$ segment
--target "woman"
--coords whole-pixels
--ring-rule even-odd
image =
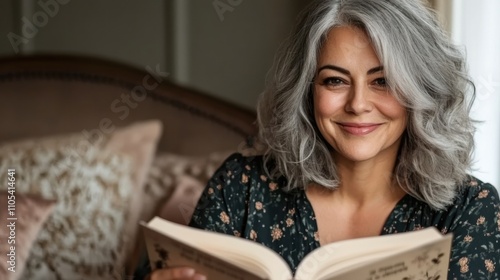
[[[230,157],[209,182],[191,220],[191,226],[243,237],[264,244],[281,254],[294,271],[304,256],[319,246],[340,240],[410,231],[432,226],[437,227],[441,232],[454,234],[448,279],[500,279],[500,202],[495,188],[468,175],[473,145],[473,127],[469,112],[474,92],[466,72],[463,57],[442,32],[433,16],[418,0],[322,0],[313,2],[303,16],[294,35],[281,53],[270,83],[261,98],[258,108],[259,137],[267,149],[263,156],[247,157],[237,154]],[[205,279],[189,267],[154,271],[150,279]]]

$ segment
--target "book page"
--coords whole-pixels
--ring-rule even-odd
[[[440,240],[433,241],[421,247],[410,249],[380,260],[372,261],[366,264],[354,266],[350,269],[345,269],[337,273],[333,273],[329,275],[322,275],[320,279],[324,280],[328,279],[343,280],[357,279],[364,280],[390,280],[413,279],[447,279],[448,269],[451,249],[452,235],[450,234]]]
[[[167,250],[171,261],[167,264],[171,266],[186,265],[191,266],[201,273],[207,275],[209,279],[292,279],[291,272],[286,262],[276,253],[270,249],[258,243],[237,237],[183,226],[156,217],[147,224],[142,224],[155,234],[148,233],[146,240],[148,247],[148,252],[151,256],[150,250],[157,251],[159,244]],[[219,276],[211,276],[208,272],[223,269],[228,270]]]
[[[422,247],[433,242],[438,241],[440,245],[446,246],[447,240],[441,233],[434,228],[428,228],[419,231],[356,239],[348,240],[332,243],[317,249],[304,258],[297,270],[296,279],[338,279],[330,277],[341,274],[344,271],[352,270],[357,267],[364,267],[364,266],[398,254],[400,255],[418,247]],[[388,278],[350,278],[353,279],[390,279]],[[448,259],[451,246],[451,242],[448,246]]]

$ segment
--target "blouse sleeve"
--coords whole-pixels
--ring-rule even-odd
[[[454,234],[449,271],[449,279],[500,279],[500,202],[497,191],[492,185],[480,182],[472,181],[468,196],[466,197],[463,210],[460,215],[454,222],[450,230]]]
[[[207,230],[217,232],[239,236],[242,232],[245,224],[248,192],[248,182],[249,180],[248,171],[245,167],[245,158],[239,154],[232,154],[214,174],[207,184],[197,205],[192,216],[189,226]]]

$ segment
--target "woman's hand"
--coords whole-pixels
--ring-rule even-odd
[[[197,274],[195,270],[191,268],[187,267],[176,267],[178,268],[173,268],[159,269],[152,272],[145,280],[207,280],[206,276],[199,274]]]

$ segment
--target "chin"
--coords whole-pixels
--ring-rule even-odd
[[[363,162],[372,159],[376,157],[378,153],[374,152],[362,152],[358,151],[346,152],[338,153],[340,152],[335,152],[335,157],[340,158],[353,162]]]
[[[352,162],[365,162],[375,158],[375,156],[369,155],[352,155],[354,156],[345,157],[343,157]]]

